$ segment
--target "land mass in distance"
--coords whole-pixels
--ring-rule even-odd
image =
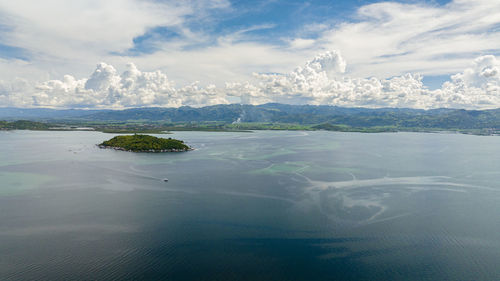
[[[369,133],[406,131],[419,132],[432,132],[443,131],[483,135],[495,135],[500,133],[500,109],[480,110],[448,109],[447,108],[426,110],[422,109],[394,108],[349,108],[333,106],[293,105],[272,103],[260,105],[244,105],[240,104],[218,105],[195,108],[186,106],[177,108],[136,108],[120,110],[91,110],[73,109],[59,110],[43,108],[0,108],[0,124],[0,129],[65,130],[77,130],[88,129],[111,133],[124,133],[159,134],[171,131],[239,131],[262,130],[320,130]],[[27,120],[39,123],[31,123],[17,120]]]

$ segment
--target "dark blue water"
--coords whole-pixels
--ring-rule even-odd
[[[500,138],[449,134],[396,133],[373,134],[319,132],[285,132],[223,133],[189,132],[175,133],[172,137],[183,139],[197,150],[184,153],[142,154],[99,149],[94,145],[113,136],[94,132],[0,132],[0,280],[365,280],[500,280]]]

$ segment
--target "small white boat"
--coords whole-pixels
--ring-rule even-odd
[[[168,179],[166,178],[163,179],[164,182],[168,182]]]

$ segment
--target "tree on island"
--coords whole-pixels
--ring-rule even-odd
[[[136,134],[134,135],[116,136],[109,140],[97,145],[101,148],[111,148],[119,150],[129,151],[136,152],[174,152],[187,151],[192,149],[185,144],[182,140],[180,140],[169,138],[160,138],[152,136],[146,135]]]

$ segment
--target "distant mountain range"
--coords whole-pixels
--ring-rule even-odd
[[[407,128],[473,129],[483,129],[487,128],[500,129],[500,109],[486,110],[440,109],[429,110],[397,108],[381,108],[377,109],[363,108],[348,108],[333,106],[293,105],[270,103],[261,105],[243,105],[237,104],[208,106],[199,108],[188,107],[170,108],[136,108],[121,110],[95,110],[67,109],[63,110],[40,108],[25,109],[21,108],[0,108],[0,120],[17,120],[21,119],[41,121],[79,121],[83,122],[98,121],[133,121],[174,123],[185,122],[210,122],[215,121],[227,123],[280,123],[309,125],[328,124],[343,125],[353,127],[384,127]]]

